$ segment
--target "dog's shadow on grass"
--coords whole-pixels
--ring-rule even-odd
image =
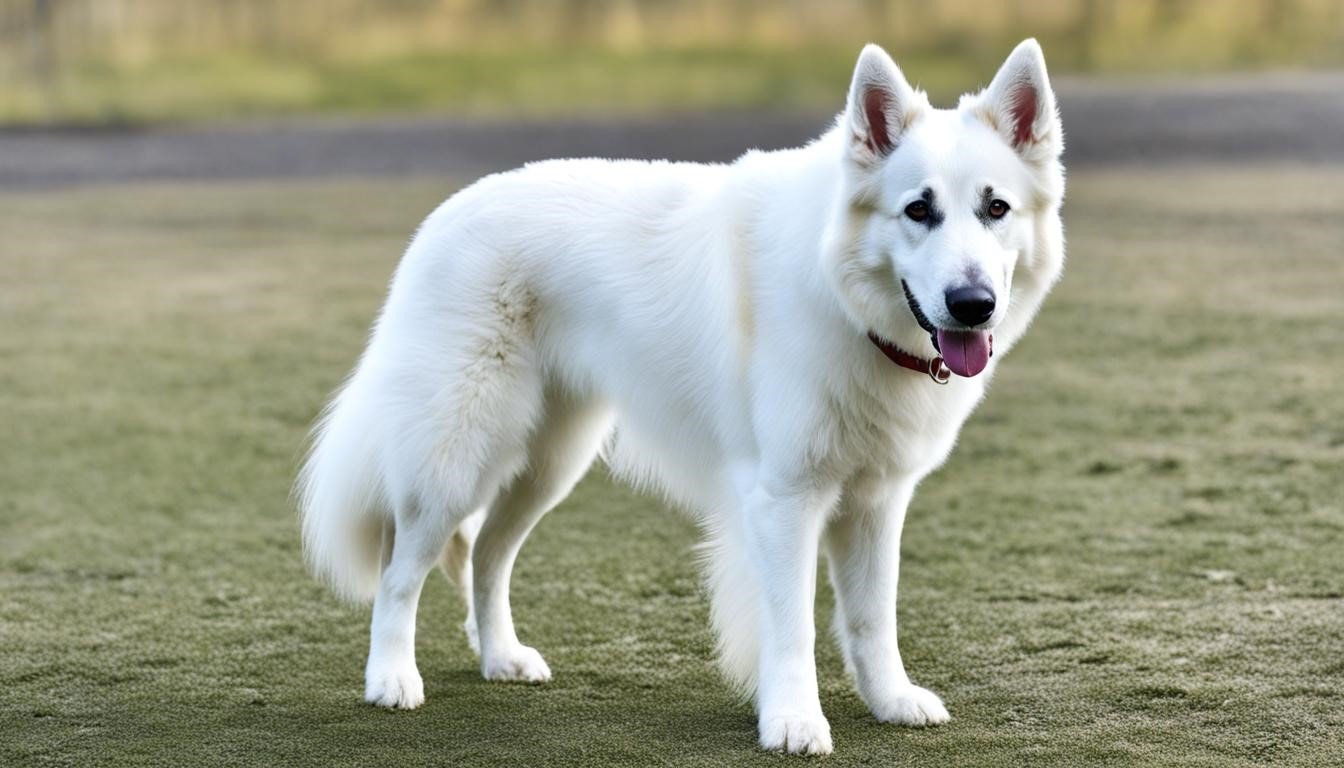
[[[497,760],[512,755],[519,765],[538,755],[581,757],[639,764],[670,755],[727,757],[757,755],[755,717],[749,704],[735,699],[720,682],[677,678],[655,681],[639,680],[627,674],[560,673],[546,685],[488,683],[474,670],[457,669],[426,675],[428,702],[424,713],[432,714],[447,749],[465,758],[478,752]]]

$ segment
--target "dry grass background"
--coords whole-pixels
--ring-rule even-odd
[[[367,612],[341,606],[304,573],[288,491],[304,434],[317,409],[354,360],[408,231],[455,184],[423,180],[130,186],[1,194],[0,350],[0,764],[20,766],[70,765],[733,765],[780,764],[753,749],[753,715],[718,682],[685,520],[595,474],[535,532],[520,559],[514,599],[522,637],[546,653],[557,679],[541,689],[483,684],[459,630],[461,611],[443,580],[433,580],[422,602],[419,655],[430,701],[416,713],[386,713],[359,703]],[[907,730],[875,724],[851,690],[831,643],[821,642],[822,694],[838,747],[827,765],[1070,766],[1326,766],[1344,754],[1344,482],[1344,366],[1336,351],[1344,270],[1344,174],[1335,168],[1082,171],[1071,178],[1067,275],[1026,341],[1007,361],[949,465],[920,489],[907,528],[900,614],[904,654],[915,679],[945,695],[955,720],[943,729]]]
[[[776,3],[751,0],[284,0],[0,0],[0,122],[145,122],[315,112],[435,111],[456,113],[630,111],[711,106],[830,106],[835,82],[846,82],[853,53],[863,42],[882,42],[936,95],[951,96],[966,83],[986,80],[1013,44],[1027,35],[1041,38],[1055,72],[1176,74],[1234,69],[1337,67],[1344,64],[1344,4],[1338,0],[944,0],[796,0]]]

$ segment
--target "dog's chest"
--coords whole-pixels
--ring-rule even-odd
[[[858,466],[883,468],[894,473],[922,476],[941,465],[951,452],[960,429],[984,392],[982,382],[960,381],[944,386],[928,381],[916,380],[894,387],[875,390],[858,388],[846,397],[845,414],[837,424],[843,432],[838,444],[845,446],[848,462]]]

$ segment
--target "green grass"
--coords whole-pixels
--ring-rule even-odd
[[[387,713],[359,703],[368,611],[342,606],[304,573],[288,490],[308,423],[356,357],[407,232],[453,185],[421,181],[119,187],[4,195],[0,336],[0,765],[782,765],[787,759],[755,751],[753,715],[714,674],[705,605],[689,553],[695,532],[684,519],[595,475],[537,529],[520,559],[513,597],[521,635],[547,655],[557,679],[543,688],[483,684],[458,626],[463,613],[443,579],[432,579],[421,604],[419,659],[430,701],[415,713]],[[1344,481],[1344,365],[1337,354],[1344,268],[1344,170],[1288,169],[1082,172],[1071,179],[1069,268],[1032,333],[1007,361],[948,466],[921,487],[907,528],[900,614],[904,657],[915,679],[944,695],[955,719],[941,729],[909,730],[876,724],[852,691],[831,642],[819,645],[822,697],[836,740],[828,765],[1053,766],[1328,766],[1344,752]],[[821,595],[818,620],[824,627],[832,603]]]

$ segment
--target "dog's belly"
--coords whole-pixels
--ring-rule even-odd
[[[683,506],[701,513],[730,504],[734,490],[725,470],[729,457],[752,453],[749,414],[734,345],[717,343],[732,333],[726,313],[717,303],[712,288],[678,288],[688,293],[681,303],[698,307],[698,311],[682,314],[673,308],[645,315],[604,317],[602,313],[566,312],[564,321],[539,323],[546,329],[537,341],[539,357],[549,380],[605,401],[616,413],[615,429],[602,454],[616,475],[638,487],[658,489]],[[605,309],[633,300],[628,294],[605,304]]]

